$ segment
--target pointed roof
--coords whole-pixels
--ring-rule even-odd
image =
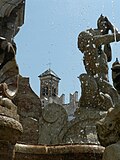
[[[51,75],[52,76],[60,80],[61,80],[54,71],[53,72],[50,68],[44,72],[40,75],[37,77],[43,77]]]

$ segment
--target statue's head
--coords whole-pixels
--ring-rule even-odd
[[[100,29],[103,34],[107,34],[109,30],[110,29],[108,24],[109,22],[108,18],[105,16],[104,17],[101,13],[101,15],[98,19],[97,21],[97,25],[98,29]]]

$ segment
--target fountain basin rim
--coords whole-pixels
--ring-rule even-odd
[[[15,152],[17,153],[34,154],[60,154],[77,153],[75,154],[80,153],[95,153],[100,154],[98,153],[103,153],[105,148],[101,146],[97,145],[76,144],[68,145],[69,144],[61,145],[53,145],[49,146],[45,145],[30,145],[20,144],[16,144],[15,148]]]

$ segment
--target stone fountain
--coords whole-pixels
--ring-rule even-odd
[[[55,159],[60,160],[75,160],[73,159],[82,160],[101,160],[103,152],[104,152],[103,160],[110,160],[108,155],[111,149],[115,150],[116,156],[119,157],[118,151],[119,147],[119,124],[116,122],[119,122],[119,103],[120,98],[119,93],[119,83],[117,80],[119,76],[118,68],[120,68],[118,61],[114,64],[112,68],[114,87],[109,83],[108,76],[108,63],[112,58],[110,42],[120,41],[120,35],[108,18],[101,15],[97,22],[98,29],[89,29],[80,33],[78,37],[78,48],[83,54],[84,58],[83,63],[87,72],[82,74],[78,77],[81,83],[81,95],[77,109],[74,115],[74,119],[70,121],[68,120],[68,116],[62,105],[54,103],[49,103],[46,107],[41,109],[40,99],[36,95],[36,99],[34,102],[38,107],[34,111],[33,100],[33,91],[31,95],[31,89],[29,85],[27,85],[28,79],[19,76],[19,69],[15,59],[17,47],[13,39],[24,22],[24,18],[25,0],[12,0],[11,2],[8,0],[1,0],[0,5],[0,29],[1,33],[0,38],[0,109],[0,160],[22,160],[42,160],[46,159],[51,160]],[[18,89],[18,84],[20,84],[19,93],[16,97]],[[23,92],[24,89],[25,92],[29,91],[27,97]],[[24,132],[22,137],[20,138],[23,131],[22,124],[24,127]],[[26,103],[27,99],[30,102],[28,107]],[[99,121],[97,125],[97,133],[96,130],[96,122]],[[19,121],[19,117],[18,113],[20,114],[20,123]],[[108,34],[110,30],[112,34]],[[19,109],[17,114],[17,107]],[[109,146],[104,150],[103,148]],[[30,89],[25,90],[27,87]],[[23,83],[23,82],[25,82],[25,87]],[[109,137],[105,136],[109,134]]]

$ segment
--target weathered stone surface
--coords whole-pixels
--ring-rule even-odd
[[[10,107],[12,108],[8,108],[1,106],[0,107],[0,160],[13,160],[14,156],[14,146],[20,137],[23,131],[23,129],[21,125],[18,121],[19,117],[17,114],[17,109],[15,105],[13,104],[14,105]]]
[[[115,108],[111,108],[109,109],[107,114],[105,118],[101,119],[97,124],[97,129],[99,141],[100,141],[101,145],[105,146],[105,147],[111,144],[118,142],[119,140],[120,128],[119,130],[120,124],[119,126],[120,122],[120,106],[118,102],[118,105],[115,106]]]
[[[0,140],[11,142],[13,144],[15,144],[19,138],[21,134],[23,131],[23,129],[20,123],[12,118],[11,118],[4,116],[0,116]]]
[[[93,77],[87,74],[81,74],[79,78],[80,78],[81,84],[81,95],[79,103],[79,107],[88,107],[95,108],[99,110],[106,110],[110,108],[111,107],[113,107],[113,101],[112,101],[113,99],[115,104],[118,99],[118,95],[116,91],[110,84],[105,81],[97,82],[96,81]],[[104,86],[102,90],[102,86],[102,85]],[[98,83],[100,84],[98,87]],[[101,87],[99,87],[100,85]]]
[[[39,125],[38,121],[39,123],[38,119],[31,117],[20,117],[20,121],[22,125],[24,130],[22,135],[21,136],[19,140],[19,142],[27,144],[38,144],[39,134]]]
[[[39,122],[39,144],[57,144],[62,143],[62,136],[61,138],[60,134],[62,130],[67,124],[67,118],[68,118],[67,114],[65,110],[62,106],[58,104],[52,103],[53,104],[48,104],[42,111],[42,117],[40,117]]]
[[[120,102],[114,107],[116,108],[111,108],[109,109],[107,114],[105,118],[101,119],[97,124],[97,128],[98,138],[101,144],[101,145],[106,147],[105,152],[103,158],[103,160],[116,160],[120,159],[120,155],[118,151],[119,149],[120,151]]]
[[[17,105],[16,107],[13,103],[13,106],[9,109],[5,107],[0,106],[0,115],[7,116],[8,116],[15,119],[15,120],[19,121],[19,115],[17,113]]]
[[[73,143],[86,144],[99,144],[97,137],[96,129],[96,125],[95,125],[98,120],[105,116],[106,112],[104,111],[96,110],[96,108],[92,108],[92,109],[88,107],[84,108],[85,107],[81,107],[80,109],[76,111],[76,114],[74,119],[68,123],[68,124],[63,130],[64,135],[63,138],[63,142],[66,143],[75,144]]]
[[[117,143],[110,145],[107,147],[106,147],[103,155],[103,159],[101,160],[119,160],[120,158],[120,141],[117,142]]]
[[[19,79],[19,87],[18,92],[14,100],[14,103],[17,105],[18,113],[20,116],[20,122],[23,126],[23,130],[24,130],[22,135],[20,139],[21,144],[22,143],[33,144],[38,144],[38,140],[39,132],[38,133],[39,128],[38,121],[39,123],[39,118],[41,115],[41,106],[40,99],[34,92],[31,88],[29,82],[29,78],[27,78],[20,76]]]

